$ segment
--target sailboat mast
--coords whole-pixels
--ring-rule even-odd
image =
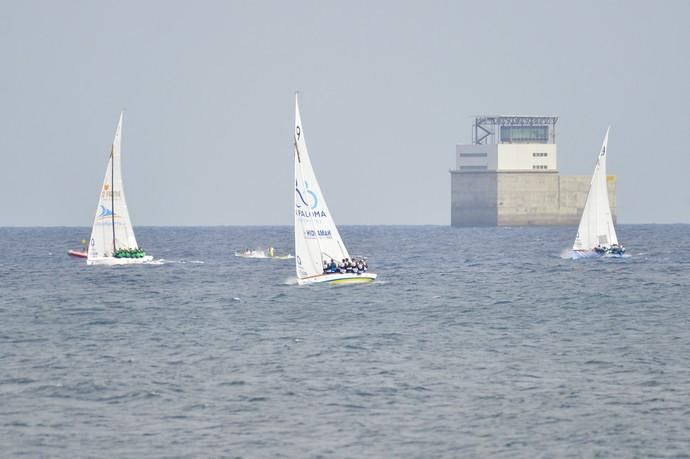
[[[110,189],[111,193],[111,216],[112,230],[113,252],[113,256],[115,255],[116,251],[115,221],[114,193],[114,183],[115,185],[114,176],[115,178],[114,169],[115,166],[114,161],[114,146],[111,150],[111,185]]]

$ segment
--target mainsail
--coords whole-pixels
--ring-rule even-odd
[[[589,192],[580,222],[573,250],[591,250],[599,245],[609,247],[618,242],[609,205],[606,169],[606,160],[609,129],[607,130],[592,178]]]
[[[117,249],[134,249],[137,245],[129,215],[122,183],[121,168],[121,139],[123,115],[121,112],[117,127],[105,176],[101,190],[88,250],[88,260],[106,257],[112,257]]]
[[[337,262],[345,258],[350,258],[346,248],[340,236],[314,173],[307,149],[296,94],[295,109],[294,154],[295,176],[295,251],[296,269],[299,279],[323,274],[323,262],[333,259]]]

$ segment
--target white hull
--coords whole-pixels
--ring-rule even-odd
[[[147,255],[141,258],[123,258],[105,257],[101,258],[87,259],[87,265],[121,265],[138,264],[142,264],[153,260],[152,256]]]
[[[378,275],[374,273],[363,273],[359,274],[351,273],[332,273],[330,274],[326,274],[310,277],[299,279],[297,281],[299,285],[305,285],[319,283],[343,284],[366,283],[373,282]]]
[[[604,253],[597,252],[593,250],[588,251],[572,251],[571,258],[572,259],[598,258],[621,258],[627,255],[624,253],[612,253],[608,252]]]
[[[571,254],[571,259],[576,259],[595,258],[599,258],[603,256],[603,253],[599,253],[593,250],[586,251],[582,250],[573,250]]]

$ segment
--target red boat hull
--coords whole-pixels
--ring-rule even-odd
[[[83,251],[79,250],[69,250],[68,253],[68,255],[75,257],[83,258],[87,258],[87,253]]]

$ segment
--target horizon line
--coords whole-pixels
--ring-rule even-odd
[[[420,224],[404,223],[378,223],[376,224],[339,224],[338,227],[359,226],[375,227],[378,226],[397,226],[420,227],[430,226],[456,228],[530,228],[565,228],[574,227],[571,225],[512,225],[501,226],[495,225],[459,226],[455,227],[449,224],[427,223]],[[216,227],[220,228],[225,227],[293,227],[293,224],[201,224],[197,225],[185,224],[174,225],[166,224],[154,224],[150,225],[136,225],[135,228],[209,228]],[[91,225],[86,226],[82,225],[6,225],[0,224],[0,229],[29,228],[91,228]],[[665,223],[645,222],[637,223],[618,223],[617,226],[665,225],[690,225],[690,222],[669,222]]]

